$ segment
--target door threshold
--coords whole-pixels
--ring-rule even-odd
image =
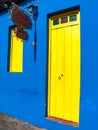
[[[79,123],[77,122],[70,121],[58,118],[50,116],[48,117],[47,118],[47,119],[58,122],[64,124],[71,125],[69,126],[79,127]]]

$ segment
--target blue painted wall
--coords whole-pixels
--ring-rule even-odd
[[[35,64],[34,59],[34,48],[32,44],[34,37],[34,32],[33,28],[27,31],[29,34],[29,40],[24,42],[24,56],[23,73],[11,73],[7,72],[8,63],[8,54],[9,26],[14,24],[9,18],[8,12],[4,14],[0,16],[0,111],[22,120],[23,120],[41,127],[47,128],[47,130],[76,130],[74,129],[83,130],[87,129],[90,130],[98,130],[98,124],[97,126],[98,120],[98,23],[97,4],[96,0],[91,1],[87,0],[86,1],[82,0],[45,0],[41,0],[39,4],[39,16],[37,22],[37,59]],[[47,75],[47,44],[48,46],[47,39],[48,39],[47,34],[48,33],[47,26],[47,14],[54,12],[72,7],[80,4],[81,22],[81,99],[80,104],[81,102],[80,113],[80,126],[78,128],[66,125],[51,121],[46,119],[46,107]],[[26,11],[27,9],[26,7],[34,3],[35,2],[30,2],[25,5],[21,5]]]

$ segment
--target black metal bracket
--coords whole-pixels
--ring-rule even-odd
[[[38,6],[39,5],[35,4],[28,7],[28,8],[30,12],[31,13],[34,20],[34,43],[33,41],[34,47],[34,60],[36,63],[36,54],[37,40],[37,34],[36,25],[36,21],[38,17],[39,12],[38,11]]]

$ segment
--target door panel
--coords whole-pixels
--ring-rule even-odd
[[[50,103],[50,107],[49,112],[51,116],[52,114],[55,118],[56,114],[56,108],[55,104],[56,98],[56,90],[55,92],[56,86],[56,68],[57,68],[56,64],[57,60],[56,62],[57,58],[56,51],[57,51],[56,46],[56,40],[57,42],[56,35],[57,37],[56,32],[56,30],[53,30],[51,33],[51,42],[52,41],[54,41],[54,44],[52,44],[52,42],[51,43],[50,58],[51,59],[50,64],[51,64],[50,71],[50,87],[51,85],[50,90],[50,97],[49,95],[50,99],[49,101]]]
[[[64,89],[64,104],[63,102],[64,106],[64,119],[69,120],[71,120],[71,114],[70,116],[71,110],[71,83],[72,85],[71,80],[71,76],[72,66],[71,62],[72,56],[72,49],[71,40],[72,42],[71,37],[71,26],[69,26],[65,28],[65,31],[64,35],[65,39],[64,43],[65,47],[64,45],[65,50],[64,63],[65,68],[64,71],[64,82],[65,80]]]
[[[55,88],[56,96],[56,103],[55,101],[56,109],[56,117],[63,118],[63,110],[64,112],[63,107],[63,103],[64,95],[63,91],[64,87],[64,28],[58,28],[60,29],[56,29],[57,36],[56,39],[57,39],[56,46],[57,50],[56,53],[57,57],[56,62],[56,88],[55,86],[56,90]]]
[[[70,115],[73,117],[71,117],[73,121],[79,122],[79,113],[78,115],[79,111],[79,107],[80,93],[80,86],[79,88],[80,84],[80,43],[79,45],[80,41],[80,37],[78,36],[80,36],[79,32],[80,34],[79,29],[79,25],[74,25],[76,26],[72,26],[72,82],[71,80],[72,84],[71,90],[72,100],[71,98],[72,103],[72,107],[71,111],[73,112],[70,112],[75,114]]]

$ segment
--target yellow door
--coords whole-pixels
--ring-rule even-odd
[[[51,17],[49,21],[50,21],[49,34],[49,52],[48,79],[48,117],[53,117],[64,120],[74,122],[79,123],[79,116],[80,96],[80,28],[79,11],[74,11],[72,12],[63,14]]]
[[[18,39],[15,33],[14,28],[11,30],[11,37],[10,52],[10,64],[9,71],[12,72],[22,72],[23,66],[23,40],[19,38]]]

